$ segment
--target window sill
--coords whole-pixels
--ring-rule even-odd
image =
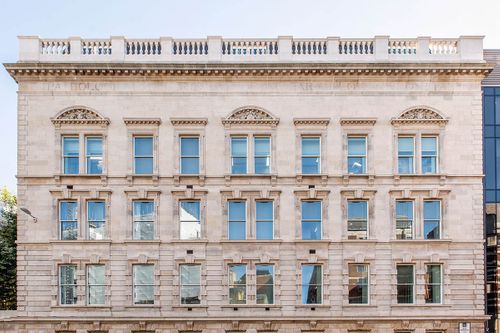
[[[378,240],[376,239],[349,239],[345,238],[341,240],[341,242],[346,243],[378,243]]]
[[[126,179],[129,184],[129,186],[132,186],[135,179],[147,180],[151,180],[154,184],[154,185],[158,185],[159,181],[159,174],[127,174],[126,177]]]
[[[83,310],[88,309],[92,310],[99,309],[111,309],[111,306],[109,305],[54,305],[50,307],[53,309],[74,309]]]
[[[452,306],[447,304],[443,304],[439,303],[440,304],[392,304],[391,307],[400,308],[416,308],[414,307],[422,308],[426,308],[428,307],[433,308],[438,307],[451,308]]]
[[[259,243],[270,244],[277,243],[281,243],[282,241],[281,239],[265,240],[248,239],[244,240],[230,240],[224,239],[226,240],[220,240],[219,243],[230,243],[228,244],[235,243],[235,244],[242,243],[253,243],[251,244]]]
[[[370,185],[373,185],[376,176],[373,174],[369,174],[365,173],[367,174],[343,174],[342,177],[343,184],[345,185],[349,184],[350,179],[366,179]]]
[[[327,304],[300,304],[295,306],[297,308],[330,308],[331,306]]]
[[[79,174],[54,174],[53,177],[55,182],[60,184],[62,179],[63,178],[70,179],[74,179],[81,178],[93,180],[100,180],[103,186],[107,186],[108,176],[107,174],[91,174],[81,173]]]
[[[311,240],[295,239],[295,243],[312,243],[316,244],[321,243],[325,243],[325,244],[333,242],[329,239],[323,239],[315,240]]]
[[[192,239],[188,240],[174,239],[175,240],[171,240],[170,243],[186,243],[190,244],[203,243],[207,243],[209,242],[208,239]]]
[[[205,182],[206,176],[205,174],[175,174],[173,175],[174,183],[176,186],[180,185],[183,179],[184,180],[192,181],[195,179],[199,180],[198,181],[199,186],[204,186]]]
[[[353,309],[358,308],[371,308],[375,309],[379,306],[371,304],[344,304],[343,307],[344,309],[348,309],[353,308]]]
[[[142,308],[147,309],[152,308],[156,308],[158,309],[162,307],[158,304],[138,304],[136,305],[129,305],[124,307],[127,309],[138,309]]]
[[[184,305],[173,305],[172,308],[175,309],[186,309],[186,310],[190,308],[195,309],[207,309],[208,307],[208,305],[193,304],[191,305],[186,304]]]
[[[439,243],[449,243],[453,241],[450,239],[403,239],[392,239],[391,241],[395,243]]]
[[[160,239],[146,240],[134,240],[128,239],[130,240],[124,240],[123,243],[134,243],[143,244],[147,243],[156,244],[160,244],[162,241]]]
[[[281,305],[275,304],[225,304],[220,306],[222,307],[220,308],[263,308],[261,309],[270,308],[281,308]]]
[[[99,240],[89,240],[81,239],[78,239],[74,240],[50,240],[49,243],[54,244],[101,244],[108,244],[112,243],[112,240],[111,239]]]

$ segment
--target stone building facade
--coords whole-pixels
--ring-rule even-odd
[[[120,37],[98,40],[75,38],[56,40],[20,37],[20,61],[4,65],[19,85],[18,114],[18,206],[28,208],[38,221],[20,214],[18,225],[18,311],[1,322],[0,332],[218,333],[229,332],[422,333],[483,332],[485,320],[484,291],[481,79],[492,69],[483,59],[482,37],[467,36],[456,39],[394,39],[379,35],[371,39],[352,40],[333,38],[307,40],[289,37],[261,40],[234,40],[218,37],[196,40],[133,40]]]

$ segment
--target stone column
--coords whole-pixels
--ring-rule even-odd
[[[208,60],[211,61],[220,61],[222,56],[222,37],[220,36],[209,36],[207,37],[208,43]]]
[[[378,61],[388,61],[389,57],[388,50],[389,40],[389,36],[375,36],[374,40],[374,50],[375,60]]]
[[[288,60],[292,60],[293,55],[292,54],[292,47],[293,37],[291,36],[278,36],[278,53],[279,59],[284,61]]]

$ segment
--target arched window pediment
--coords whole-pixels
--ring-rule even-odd
[[[63,110],[55,117],[50,119],[54,125],[68,124],[77,125],[83,124],[84,125],[100,125],[107,126],[110,122],[108,118],[105,118],[95,111],[87,107],[83,106],[75,106]]]
[[[221,120],[224,125],[258,125],[277,126],[279,122],[279,118],[274,117],[271,113],[261,108],[254,106],[247,106],[236,109],[227,117]]]
[[[448,122],[448,119],[444,117],[441,113],[434,109],[426,106],[419,106],[410,108],[404,111],[396,118],[392,118],[391,122],[393,125],[418,124],[433,124],[443,126]]]

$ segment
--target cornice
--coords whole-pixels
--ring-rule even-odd
[[[394,125],[438,125],[442,126],[447,124],[448,120],[449,119],[403,119],[393,118],[395,119],[391,119],[391,124]]]
[[[161,123],[161,119],[159,118],[123,118],[124,123],[127,125],[154,125],[159,126]]]
[[[294,118],[293,121],[294,125],[297,126],[311,125],[318,126],[328,126],[329,122],[330,122],[330,118]]]
[[[170,117],[171,124],[174,126],[184,126],[189,125],[206,126],[208,122],[208,118],[188,118],[176,117],[172,117],[171,119]]]
[[[377,119],[375,118],[340,118],[340,123],[342,126],[355,125],[359,125],[363,126],[366,125],[373,126],[376,122]]]

